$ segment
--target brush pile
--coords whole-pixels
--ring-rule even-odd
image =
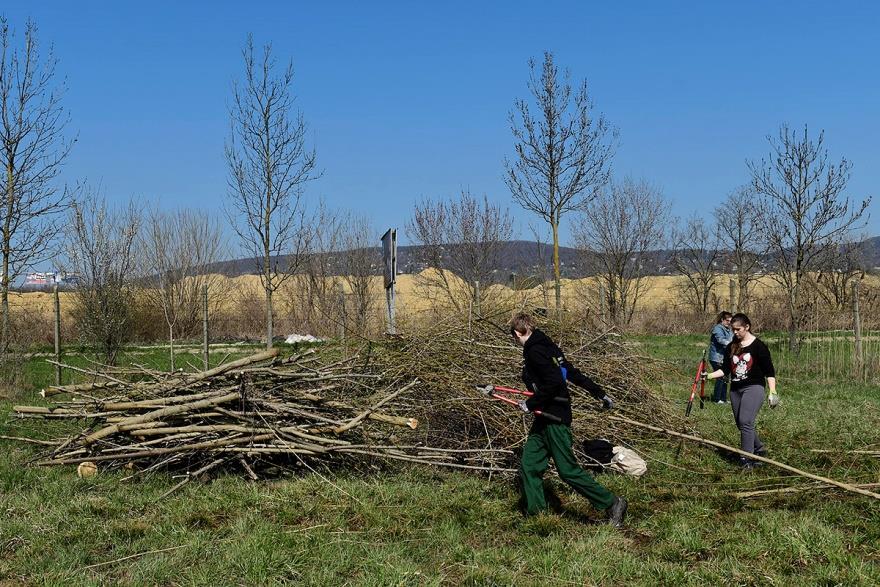
[[[521,446],[533,418],[502,402],[489,400],[475,391],[475,385],[499,385],[521,389],[522,349],[514,344],[510,336],[489,321],[475,321],[469,325],[453,318],[445,323],[439,323],[429,332],[412,336],[396,349],[386,349],[377,359],[389,370],[394,370],[403,376],[421,381],[400,403],[421,422],[418,432],[425,443],[441,443],[445,446],[466,446],[470,448],[502,448],[508,450]],[[669,404],[656,396],[646,382],[660,380],[657,362],[634,354],[615,333],[588,333],[549,322],[543,329],[558,342],[569,360],[600,385],[616,402],[615,412],[664,428],[680,428],[683,422],[680,412],[671,410]],[[572,427],[575,439],[603,437],[619,444],[629,444],[637,441],[642,433],[607,418],[600,402],[573,384],[569,384],[574,418]]]
[[[522,351],[494,327],[480,322],[467,326],[455,322],[426,334],[366,345],[357,351],[332,345],[300,352],[268,350],[204,372],[167,374],[142,368],[88,373],[94,382],[45,389],[44,396],[70,398],[48,406],[14,406],[14,412],[22,418],[75,419],[89,423],[85,430],[53,442],[37,464],[64,465],[92,462],[102,469],[125,467],[134,475],[157,470],[187,471],[184,481],[212,470],[236,471],[254,479],[292,469],[369,471],[393,461],[503,473],[514,472],[516,448],[522,444],[532,417],[499,402],[490,401],[474,389],[479,384],[518,386]],[[603,386],[616,400],[618,411],[668,428],[678,421],[648,389],[645,362],[634,359],[613,336],[604,335],[587,340],[562,338],[569,359]],[[574,432],[577,438],[604,436],[617,442],[634,442],[633,430],[617,428],[591,396],[570,385],[575,415]]]

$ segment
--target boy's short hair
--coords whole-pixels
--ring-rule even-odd
[[[509,325],[512,331],[514,330],[518,332],[524,333],[535,329],[535,322],[533,317],[528,313],[522,312],[517,314],[510,320]]]

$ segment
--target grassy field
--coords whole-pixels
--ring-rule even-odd
[[[76,478],[74,467],[42,469],[26,465],[37,451],[29,446],[0,439],[0,584],[130,584],[483,585],[532,584],[661,585],[880,585],[880,501],[839,491],[811,491],[746,500],[733,497],[734,492],[800,483],[769,467],[744,474],[712,449],[688,444],[676,458],[677,441],[660,438],[634,446],[649,462],[649,473],[641,479],[602,475],[599,480],[631,500],[627,529],[621,533],[603,525],[597,512],[554,479],[549,482],[562,501],[559,514],[524,519],[517,511],[517,495],[510,481],[417,468],[368,477],[306,475],[278,481],[252,483],[230,476],[203,484],[190,484],[165,500],[159,497],[177,481],[162,474],[122,483],[123,474],[107,473],[88,479]],[[779,372],[779,390],[784,403],[778,410],[762,410],[758,425],[772,458],[812,472],[853,483],[880,482],[880,459],[843,454],[810,453],[810,448],[880,449],[880,397],[877,388],[844,379],[818,382],[802,375],[792,382]],[[702,337],[639,337],[631,340],[635,352],[661,361],[663,377],[655,383],[657,392],[684,407],[689,372],[699,354]],[[739,441],[728,406],[710,404],[692,414],[693,424],[702,436],[733,445]],[[0,402],[2,434],[45,435],[45,422],[11,420],[12,399]],[[34,403],[34,392],[47,382],[52,370],[31,365],[28,389],[21,391],[15,403]]]

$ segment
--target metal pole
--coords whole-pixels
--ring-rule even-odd
[[[208,310],[208,287],[206,283],[203,287],[203,308],[202,306],[203,314],[203,350],[202,348],[204,370],[207,371],[209,368],[209,333]]]
[[[58,287],[56,284],[53,288],[54,302],[54,349],[56,365],[55,368],[55,382],[57,386],[61,386],[62,370],[60,363],[60,344],[61,330],[60,303]]]
[[[392,283],[390,287],[386,289],[386,296],[388,315],[387,314],[388,322],[388,334],[392,335],[396,335],[395,316],[395,299],[394,284]]]

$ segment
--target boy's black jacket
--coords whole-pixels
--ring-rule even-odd
[[[568,380],[585,389],[595,398],[600,399],[604,396],[603,389],[568,362],[560,348],[541,330],[535,329],[522,348],[525,361],[522,378],[527,387],[535,394],[525,402],[530,411],[538,410],[556,416],[566,425],[570,425],[572,421],[571,400],[561,367],[565,368]]]

